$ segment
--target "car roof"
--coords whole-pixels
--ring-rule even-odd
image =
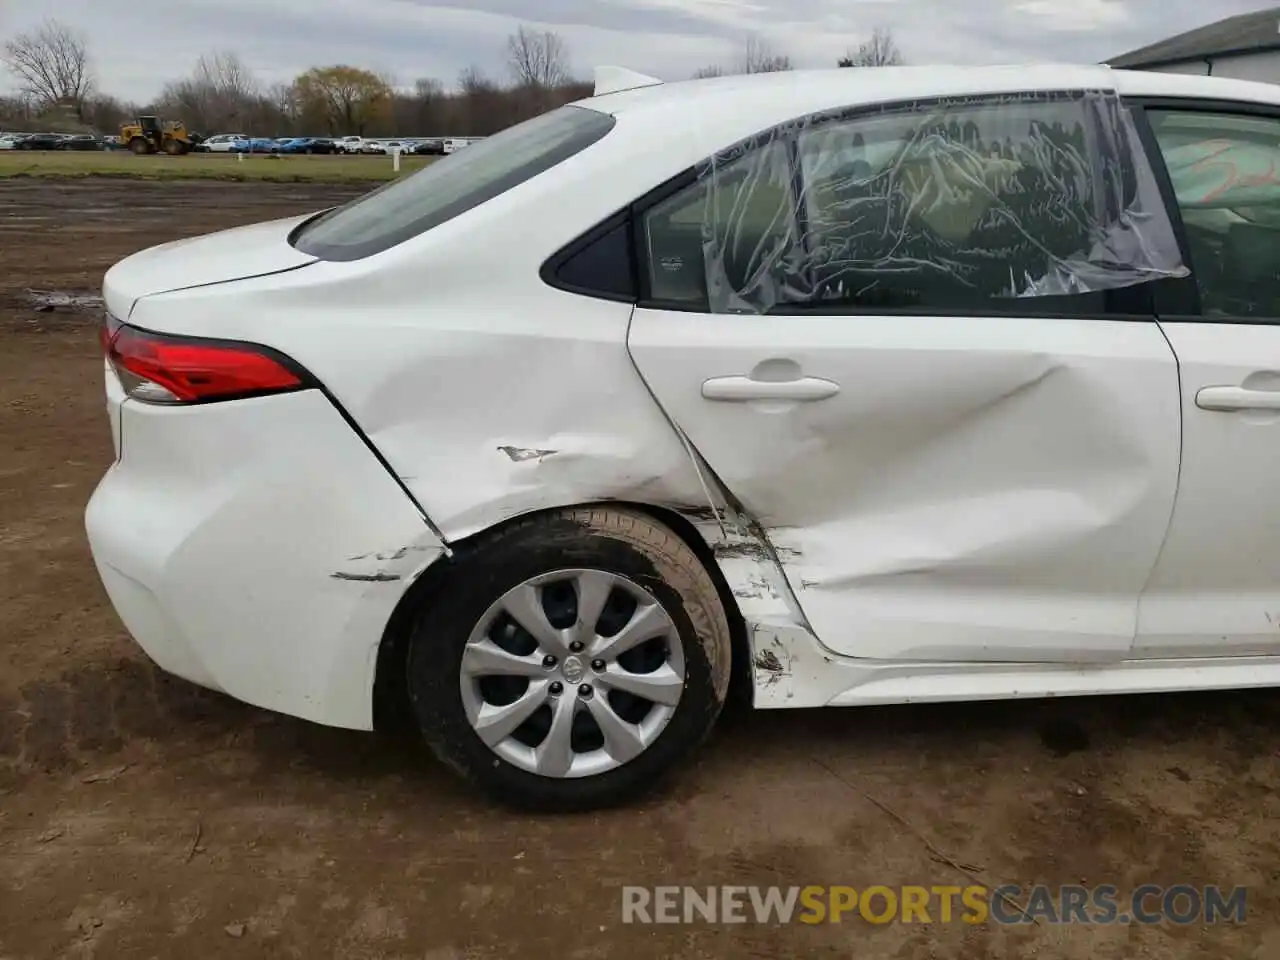
[[[1121,94],[1131,96],[1154,96],[1184,98],[1201,98],[1209,100],[1232,100],[1274,105],[1280,105],[1280,85],[1269,83],[1210,76],[1178,74],[1141,70],[1114,70],[1117,88]]]
[[[957,97],[1048,90],[1113,90],[1122,95],[1218,99],[1280,104],[1280,85],[1202,76],[1119,70],[1104,65],[1039,63],[1022,65],[838,68],[730,76],[663,83],[589,97],[574,104],[611,114],[636,135],[673,140],[673,131],[679,131],[680,147],[700,156],[800,116],[846,107],[941,97]]]
[[[1266,103],[1280,103],[1280,85],[1213,77],[1112,69],[1104,65],[1060,64],[1029,64],[969,67],[949,66],[854,68],[791,71],[669,82],[586,98],[577,104],[616,115],[626,112],[658,110],[702,115],[707,108],[752,113],[780,111],[790,117],[833,108],[931,97],[947,97],[1043,90],[1112,89],[1127,95],[1160,95],[1253,100]]]

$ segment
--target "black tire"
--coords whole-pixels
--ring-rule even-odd
[[[603,808],[633,801],[660,785],[707,738],[725,703],[730,681],[731,637],[729,625],[716,585],[698,557],[680,537],[648,515],[633,510],[598,507],[555,512],[511,524],[456,555],[442,584],[425,601],[410,636],[407,664],[407,686],[413,713],[426,742],[439,759],[503,805],[527,811],[568,812]],[[653,594],[671,618],[682,641],[686,677],[681,697],[666,726],[639,756],[604,773],[576,778],[548,778],[517,767],[490,750],[467,720],[460,685],[463,652],[469,635],[491,605],[511,588],[541,574],[572,568],[597,569],[628,578]]]

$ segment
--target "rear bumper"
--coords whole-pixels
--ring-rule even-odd
[[[120,457],[99,484],[86,510],[86,528],[95,563],[116,611],[134,638],[162,669],[256,705],[328,725],[368,730],[372,725],[372,693],[378,645],[393,609],[413,579],[444,550],[404,492],[320,391],[174,409],[120,400],[113,373],[108,372],[109,407],[115,405]]]

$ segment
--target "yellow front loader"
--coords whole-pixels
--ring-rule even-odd
[[[196,140],[187,130],[184,121],[160,121],[156,116],[140,116],[136,122],[123,125],[120,132],[120,144],[137,155],[161,153],[170,155],[181,155],[191,152]]]

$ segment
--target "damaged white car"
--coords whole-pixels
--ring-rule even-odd
[[[580,809],[631,799],[677,766],[710,732],[735,680],[764,708],[1280,685],[1280,431],[1280,87],[1207,78],[1055,66],[807,71],[668,84],[613,68],[599,72],[597,96],[533,119],[337,209],[160,246],[125,259],[105,276],[106,391],[117,457],[87,507],[87,531],[102,579],[125,626],[162,669],[260,706],[333,726],[367,729],[400,712],[447,764],[507,803],[538,809]]]

